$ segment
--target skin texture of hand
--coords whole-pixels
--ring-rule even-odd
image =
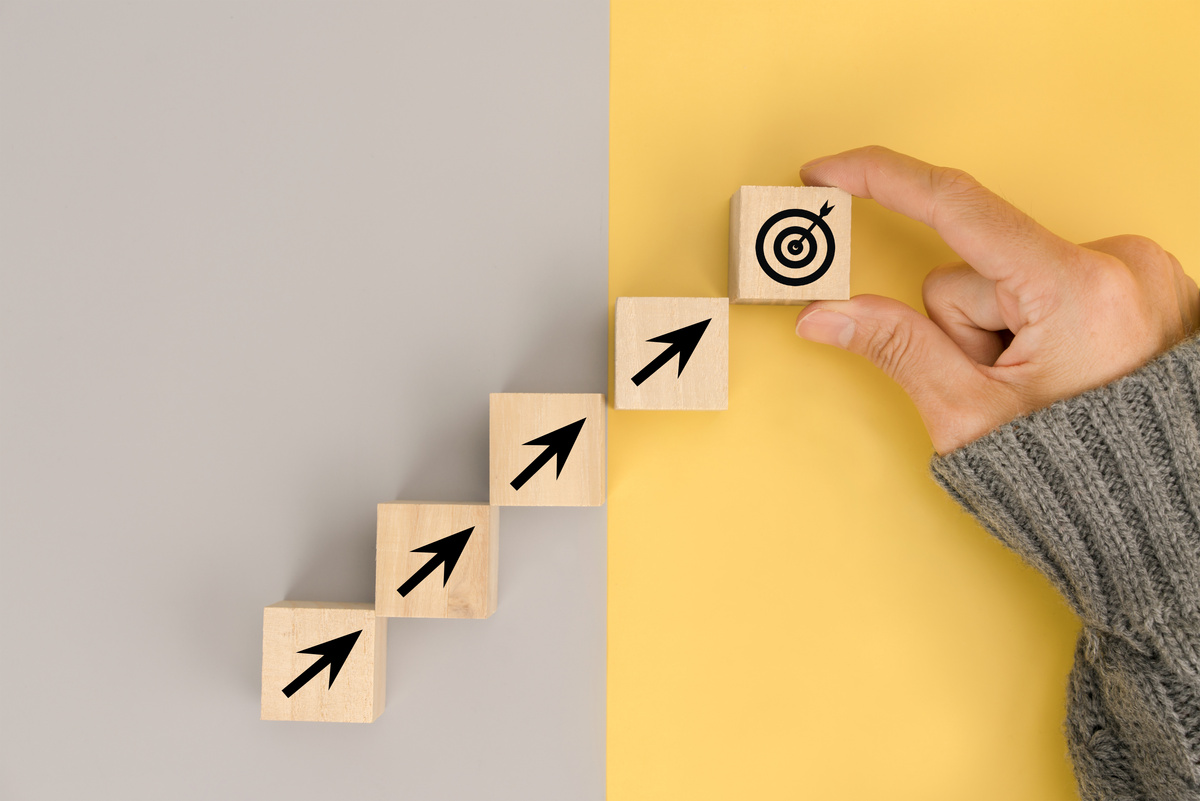
[[[925,278],[923,298],[928,317],[893,299],[863,294],[846,301],[817,301],[806,307],[797,317],[796,334],[808,340],[837,346],[866,357],[900,384],[914,402],[939,454],[943,455],[1020,416],[1124,376],[1196,331],[1200,323],[1200,292],[1173,256],[1148,238],[1125,235],[1077,245],[1058,237],[960,170],[934,166],[881,147],[866,147],[809,162],[800,171],[806,185],[837,187],[931,226],[963,261],[937,267]]]

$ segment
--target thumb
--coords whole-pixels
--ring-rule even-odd
[[[859,295],[849,300],[815,302],[806,307],[797,318],[796,333],[807,340],[837,346],[867,358],[901,386],[912,399],[937,446],[941,429],[955,410],[980,398],[987,380],[973,361],[931,320],[899,301],[875,295]]]

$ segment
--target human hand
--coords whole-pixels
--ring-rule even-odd
[[[866,357],[901,385],[916,405],[936,450],[941,456],[1020,416],[1124,376],[1197,330],[1200,325],[1200,291],[1173,256],[1148,238],[1125,235],[1077,245],[1058,237],[960,170],[937,167],[881,147],[866,147],[809,162],[800,171],[806,185],[835,186],[931,226],[963,261],[941,266],[928,273],[922,291],[928,318],[895,299],[862,294],[845,301],[817,301],[797,316],[796,333],[807,340],[834,345]]]

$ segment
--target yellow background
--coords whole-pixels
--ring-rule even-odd
[[[929,440],[904,394],[862,359],[794,337],[795,307],[734,307],[731,317],[729,412],[610,412],[608,786],[610,799],[1062,799],[1076,795],[1060,723],[1077,622],[1046,581],[991,539],[928,478]],[[612,1],[610,305],[619,296],[724,296],[729,197],[741,184],[794,184],[804,160],[872,142],[968,171],[1057,232],[1078,242],[1119,233],[1143,233],[1174,252],[1195,276],[1200,262],[1199,3],[845,2],[636,2]],[[923,273],[953,256],[931,231],[865,201],[854,201],[852,291],[893,295],[919,307]]]

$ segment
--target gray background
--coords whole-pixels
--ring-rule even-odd
[[[487,393],[494,391],[605,391],[608,11],[607,3],[61,3],[0,5],[0,693],[0,790],[5,798],[221,798],[586,799],[604,796],[605,546],[604,509],[502,509],[499,611],[488,621],[390,620],[387,710],[373,725],[259,722],[261,607],[281,599],[355,601],[372,600],[375,504],[390,499],[487,500]]]

